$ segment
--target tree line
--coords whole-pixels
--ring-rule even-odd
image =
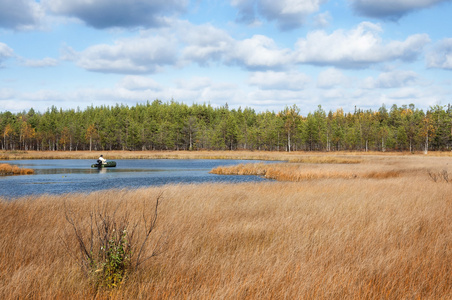
[[[20,113],[0,112],[1,149],[6,150],[150,150],[230,150],[311,151],[337,151],[344,150],[367,151],[410,151],[451,150],[452,142],[452,107],[436,105],[425,111],[417,108],[412,104],[399,106],[393,105],[389,110],[384,104],[377,110],[365,110],[357,109],[353,112],[344,113],[342,109],[327,112],[319,105],[315,111],[303,115],[297,105],[289,106],[278,112],[269,111],[257,112],[251,108],[229,109],[228,105],[213,107],[209,104],[192,104],[191,106],[174,101],[164,102],[157,100],[130,107],[126,105],[91,107],[65,110],[51,106],[43,114],[32,109]]]

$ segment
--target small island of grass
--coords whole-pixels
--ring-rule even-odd
[[[15,165],[5,164],[0,164],[0,176],[11,175],[27,175],[35,173],[33,169],[25,168],[21,168]]]

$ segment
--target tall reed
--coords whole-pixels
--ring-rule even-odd
[[[402,171],[393,169],[387,170],[382,169],[378,170],[374,170],[369,168],[349,167],[335,165],[325,166],[306,165],[297,163],[283,164],[248,163],[250,164],[242,164],[231,166],[220,166],[211,170],[209,173],[221,175],[255,175],[262,176],[269,179],[273,179],[281,181],[297,181],[333,178],[353,179],[360,178],[390,178],[400,176],[401,172]]]

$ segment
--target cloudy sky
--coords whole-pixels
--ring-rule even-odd
[[[452,102],[452,0],[166,0],[0,0],[0,111],[20,112],[31,108],[43,112],[52,105],[65,109],[91,106],[125,104],[130,106],[157,99],[164,101],[175,100],[189,105],[207,103],[217,107],[228,103],[230,108],[251,107],[258,111],[281,111],[285,106],[298,105],[303,116],[321,106],[326,110],[341,108],[352,112],[355,106],[364,109],[377,109],[384,103],[387,107],[412,103],[424,110],[433,105],[445,105]]]

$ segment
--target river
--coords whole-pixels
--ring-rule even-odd
[[[233,183],[262,181],[267,180],[258,176],[219,175],[209,174],[210,170],[218,166],[234,165],[242,163],[257,162],[260,161],[232,160],[187,160],[165,159],[116,160],[118,167],[99,170],[89,167],[96,161],[79,159],[63,160],[58,159],[54,160],[22,160],[0,161],[0,163],[6,163],[36,170],[33,175],[6,176],[0,176],[0,198],[11,199],[24,196],[48,194],[60,194],[78,192],[87,192],[115,188],[134,188],[172,184],[177,184],[227,182]]]

